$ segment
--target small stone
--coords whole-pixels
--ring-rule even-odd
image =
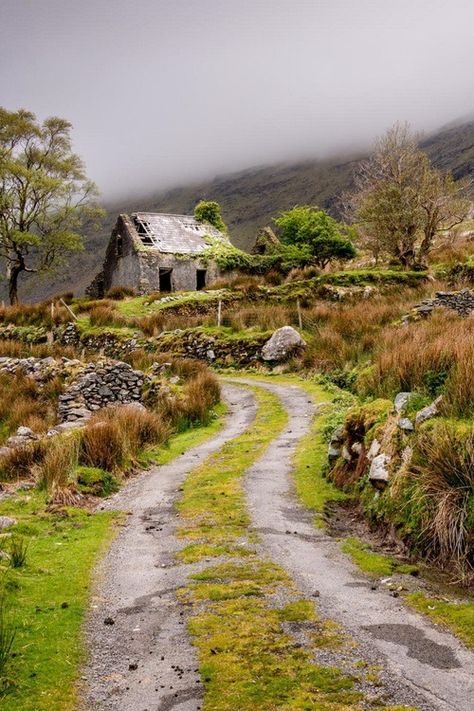
[[[412,422],[409,418],[401,418],[398,422],[398,427],[402,430],[406,432],[410,432],[414,431],[414,426]]]
[[[110,626],[115,624],[115,620],[114,619],[110,617],[106,617],[104,620],[104,624]]]
[[[390,458],[387,454],[381,453],[375,457],[372,461],[369,472],[369,479],[376,488],[382,488],[389,482],[389,473],[387,468]]]
[[[0,530],[2,529],[6,529],[16,524],[17,520],[14,518],[6,516],[0,516]]]
[[[399,392],[396,396],[394,400],[394,404],[395,410],[399,414],[404,411],[410,399],[414,394],[410,392]]]

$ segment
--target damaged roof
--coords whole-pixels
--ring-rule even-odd
[[[138,212],[131,215],[134,226],[143,244],[148,247],[153,248],[165,253],[188,254],[193,254],[202,252],[209,247],[209,237],[227,242],[227,237],[216,228],[206,223],[198,222],[194,216],[159,213],[146,213]]]

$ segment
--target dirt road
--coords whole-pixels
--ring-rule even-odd
[[[107,711],[195,711],[201,707],[201,687],[195,652],[186,634],[184,613],[174,594],[197,565],[176,564],[174,556],[180,545],[174,534],[178,520],[173,506],[185,477],[210,454],[244,431],[255,415],[255,404],[251,392],[226,384],[224,394],[230,409],[225,426],[216,436],[170,463],[140,476],[107,503],[108,507],[130,511],[127,522],[99,570],[96,595],[88,625],[90,662],[85,672],[84,709]],[[292,457],[300,438],[307,433],[315,409],[305,392],[295,386],[258,383],[278,395],[289,413],[288,424],[261,458],[246,472],[245,491],[254,529],[259,533],[261,553],[286,569],[306,596],[317,596],[318,612],[339,623],[357,644],[356,655],[383,668],[381,677],[391,703],[409,704],[425,711],[471,711],[474,694],[474,657],[453,636],[433,626],[383,589],[372,590],[371,584],[340,551],[338,543],[312,525],[312,516],[296,501],[291,482]],[[336,660],[327,652],[322,652],[319,662],[333,664]]]

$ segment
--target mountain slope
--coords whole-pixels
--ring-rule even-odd
[[[251,169],[133,200],[125,200],[107,206],[108,215],[100,232],[85,237],[86,251],[73,258],[66,274],[46,281],[25,280],[20,295],[24,300],[33,300],[67,290],[80,294],[100,268],[110,232],[119,212],[146,211],[192,213],[195,203],[201,199],[213,199],[220,203],[234,243],[241,248],[249,248],[259,227],[269,224],[277,213],[298,204],[317,204],[338,217],[338,203],[341,193],[350,188],[354,169],[361,156],[353,155],[324,161],[310,160],[293,164],[283,164]],[[456,179],[474,173],[474,120],[460,125],[452,124],[426,139],[421,144],[435,165],[447,171],[452,171]]]

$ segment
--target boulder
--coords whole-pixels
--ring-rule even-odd
[[[444,397],[440,396],[429,405],[425,407],[417,413],[415,417],[415,421],[416,425],[420,424],[425,421],[434,417],[439,414],[439,406],[441,403],[443,398]]]
[[[271,362],[277,362],[284,361],[298,351],[306,346],[306,342],[294,328],[290,326],[285,326],[275,331],[271,337],[264,345],[262,349],[262,357],[264,361]]]

